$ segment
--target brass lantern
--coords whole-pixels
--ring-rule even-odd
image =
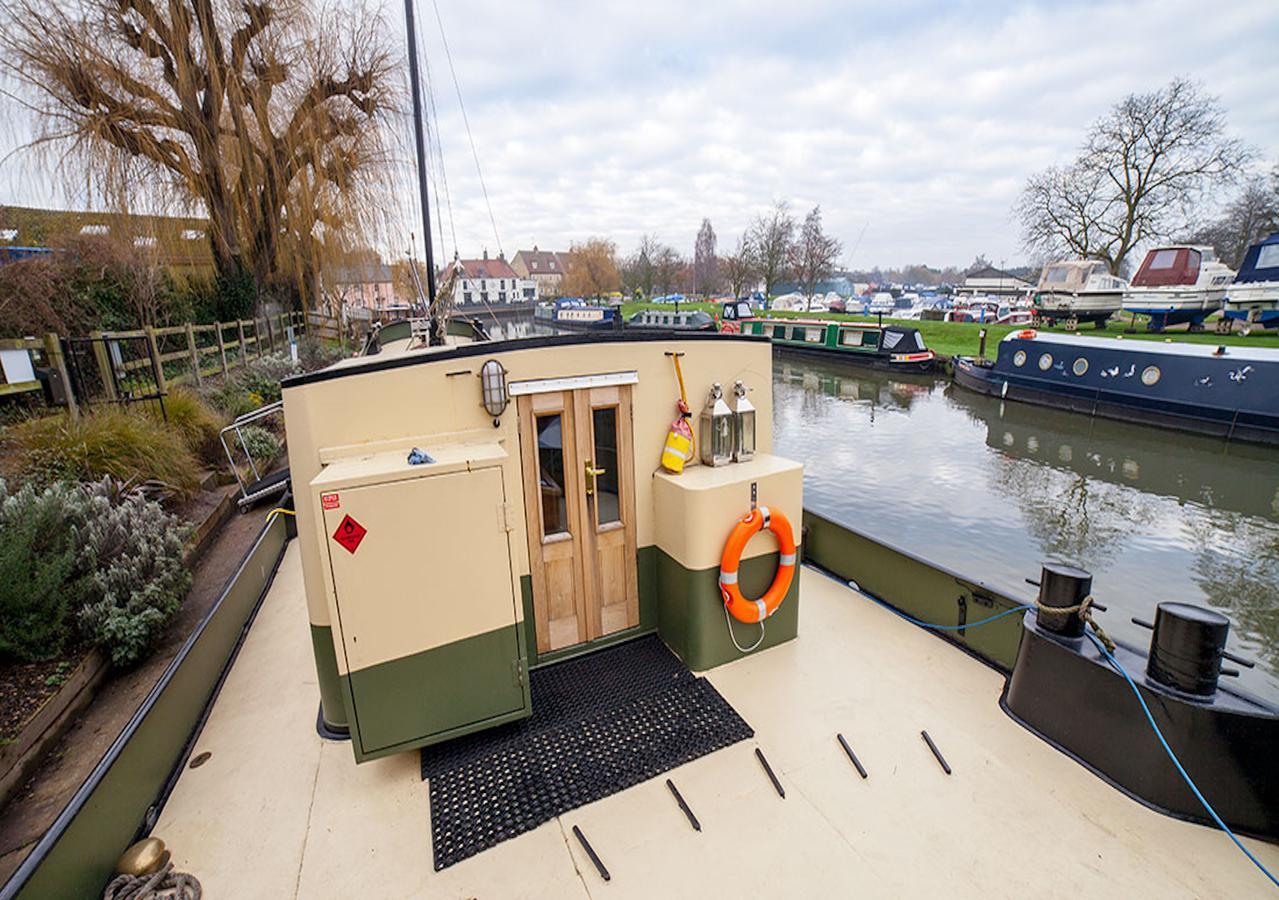
[[[735,407],[733,415],[735,436],[734,457],[735,462],[748,462],[754,457],[756,446],[756,409],[747,397],[748,390],[739,379],[734,385]]]
[[[723,398],[722,387],[719,383],[715,383],[712,388],[700,417],[699,438],[702,463],[711,466],[721,466],[731,463],[733,459],[734,443],[733,413]]]

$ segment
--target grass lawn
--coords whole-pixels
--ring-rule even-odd
[[[1235,332],[1229,335],[1217,335],[1214,330],[1216,318],[1209,319],[1206,332],[1190,333],[1181,328],[1156,334],[1144,330],[1143,320],[1139,318],[1136,332],[1128,333],[1131,326],[1129,314],[1121,320],[1113,318],[1104,329],[1096,329],[1091,325],[1082,326],[1077,333],[1083,336],[1112,337],[1122,336],[1124,340],[1134,339],[1201,343],[1215,346],[1220,345],[1279,348],[1279,333],[1272,331],[1257,331],[1247,337]],[[929,349],[948,356],[963,355],[974,356],[978,353],[980,329],[987,329],[987,356],[993,356],[1000,340],[1011,331],[1021,330],[1024,326],[981,325],[977,323],[927,321],[910,321],[901,323],[919,328]],[[766,315],[771,318],[812,318],[867,321],[867,317],[857,314],[779,311],[771,311]],[[621,307],[626,318],[638,310],[648,308],[674,309],[673,305],[641,302],[628,302]],[[680,310],[698,309],[717,316],[721,310],[716,303],[680,303]],[[1065,333],[1067,329],[1055,327],[1038,330]]]

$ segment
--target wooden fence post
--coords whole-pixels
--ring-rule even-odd
[[[245,337],[243,324],[243,320],[236,319],[239,343],[238,350],[241,367],[247,366],[248,361],[247,356],[247,349],[245,345]]]
[[[145,332],[157,387],[157,392],[162,395],[167,394],[167,386],[160,355],[156,334],[153,327],[147,325]]]
[[[191,358],[193,377],[197,386],[202,385],[202,377],[200,369],[200,357],[196,345],[193,327],[192,323],[187,322],[185,327],[188,347]]]
[[[100,331],[93,331],[90,336],[93,341],[93,351],[99,370],[104,392],[109,401],[117,400],[113,370],[113,365],[108,352],[104,333]]]
[[[223,323],[219,321],[215,323],[215,331],[217,338],[217,343],[219,352],[222,371],[224,376],[229,374],[226,356],[226,351],[223,332]]]
[[[267,331],[270,350],[274,355],[276,349],[275,333],[271,325],[271,317],[268,315],[263,318]]]
[[[253,321],[253,326],[255,341],[255,348],[259,361],[263,356],[263,349],[261,337],[261,327],[259,318],[255,317]]]
[[[60,339],[56,333],[46,333],[44,340],[44,348],[48,362],[56,369],[63,384],[66,397],[69,414],[73,421],[79,418],[79,410],[75,393],[75,388],[70,379],[61,345]]]

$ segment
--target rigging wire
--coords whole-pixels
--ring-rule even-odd
[[[424,56],[424,63],[427,107],[428,135],[428,158],[432,150],[438,162],[440,178],[443,187],[444,205],[437,216],[441,230],[441,246],[443,246],[443,209],[447,207],[454,256],[458,256],[458,246],[454,216],[448,184],[442,144],[438,128],[429,127],[431,122],[438,124],[439,120],[437,103],[433,88],[433,77],[428,56]],[[439,190],[435,196],[440,197]]]
[[[433,5],[439,27],[442,42],[466,130],[477,172],[478,177],[488,212],[499,254],[504,255],[492,207],[480,164],[477,151],[452,58],[437,0],[432,0]]]

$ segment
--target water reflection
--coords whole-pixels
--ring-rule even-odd
[[[1209,604],[1232,616],[1232,646],[1259,659],[1262,666],[1238,679],[1247,689],[1279,698],[1279,467],[1271,450],[1108,421],[979,396],[929,377],[899,376],[837,364],[778,357],[774,375],[775,445],[778,451],[806,462],[806,505],[867,532],[993,582],[1022,597],[1031,591],[1022,581],[1047,558],[1071,560],[1094,572],[1097,592],[1111,607],[1104,624],[1116,635],[1144,645],[1149,634],[1128,621],[1130,615],[1150,616],[1157,601],[1172,600]]]

